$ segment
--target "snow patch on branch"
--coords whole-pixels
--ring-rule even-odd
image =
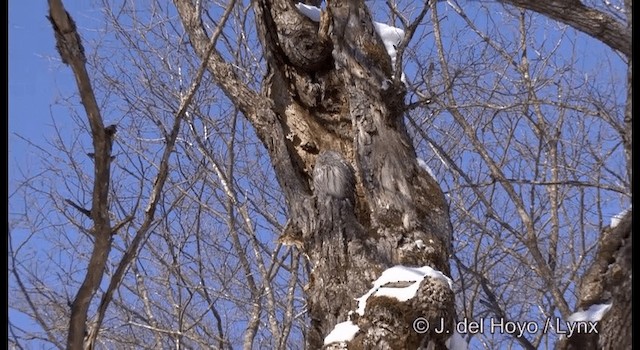
[[[629,211],[631,211],[631,207],[630,207],[615,215],[611,218],[610,227],[611,229],[615,228]]]
[[[395,66],[397,49],[398,45],[400,44],[404,37],[404,31],[400,28],[394,27],[383,23],[377,22],[373,22],[376,31],[382,40],[387,51],[392,61],[392,66]]]
[[[378,279],[374,282],[374,286],[364,295],[356,300],[358,301],[358,307],[356,311],[359,315],[364,315],[367,299],[371,296],[382,296],[391,297],[403,302],[412,299],[415,295],[425,277],[429,277],[442,280],[448,283],[449,287],[453,290],[453,283],[451,279],[438,270],[433,269],[429,266],[425,266],[417,268],[398,265],[384,271]],[[385,285],[393,283],[403,283],[407,286],[393,287],[386,287]]]
[[[433,171],[422,158],[417,158],[418,165],[428,172],[431,177],[435,180],[436,179],[435,175]]]
[[[397,48],[400,44],[404,37],[405,33],[403,29],[396,27],[390,26],[386,24],[378,22],[373,22],[376,31],[382,40],[384,44],[386,50],[391,59],[392,68],[395,69],[397,53]],[[401,80],[406,86],[407,84],[406,77],[403,71],[401,74]]]
[[[600,321],[603,316],[608,312],[612,305],[611,303],[607,304],[595,304],[591,305],[588,309],[583,311],[579,311],[574,313],[568,317],[567,321],[572,322],[586,322],[584,321],[596,322]]]
[[[315,6],[313,6],[302,3],[301,4],[300,2],[295,5],[298,10],[304,15],[312,20],[316,22],[320,22],[321,13],[321,9]]]
[[[360,329],[351,321],[346,321],[337,324],[331,332],[325,337],[324,342],[324,346],[335,342],[347,342],[352,340]]]

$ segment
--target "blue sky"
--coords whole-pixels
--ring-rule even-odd
[[[49,106],[52,100],[55,87],[56,72],[52,70],[50,60],[46,57],[52,55],[55,51],[51,32],[47,26],[47,21],[45,17],[47,3],[43,1],[33,2],[23,2],[14,0],[9,2],[9,138],[9,167],[10,183],[16,173],[15,165],[19,164],[24,165],[27,152],[24,141],[15,136],[16,133],[28,138],[44,136],[43,124],[48,122]]]
[[[26,142],[16,135],[31,140],[41,140],[52,135],[52,118],[58,118],[59,125],[64,125],[65,114],[53,107],[55,100],[73,90],[73,76],[69,68],[62,64],[56,51],[54,38],[50,23],[46,17],[48,10],[47,0],[29,1],[9,0],[9,37],[8,41],[9,61],[9,102],[9,152],[8,156],[9,174],[9,194],[13,189],[13,182],[19,174],[18,168],[23,168],[29,165],[29,152]],[[100,14],[99,9],[93,6],[87,1],[65,1],[64,4],[73,15],[80,28],[96,27],[96,20]],[[84,35],[88,31],[82,30]]]

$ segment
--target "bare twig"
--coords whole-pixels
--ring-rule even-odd
[[[79,211],[83,214],[90,218],[91,218],[91,210],[88,210],[75,203],[75,202],[70,199],[65,199],[65,202],[73,207]]]

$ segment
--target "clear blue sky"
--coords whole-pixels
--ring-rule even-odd
[[[47,1],[29,1],[9,0],[9,37],[8,41],[9,63],[9,102],[9,164],[10,184],[15,172],[15,164],[24,165],[27,152],[24,141],[20,140],[15,134],[28,138],[43,138],[47,132],[45,125],[51,122],[49,107],[54,100],[56,80],[60,78],[59,63],[53,62],[51,57],[55,57],[55,46],[51,29],[45,16],[47,12]]]

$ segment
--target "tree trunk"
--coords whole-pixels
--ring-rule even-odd
[[[449,286],[434,278],[426,278],[413,299],[405,302],[383,297],[369,297],[364,315],[352,313],[358,306],[355,299],[367,293],[375,279],[386,269],[396,265],[419,267],[427,265],[448,275],[451,240],[451,228],[447,203],[436,181],[417,164],[415,151],[404,125],[404,84],[393,73],[392,61],[375,29],[366,6],[362,0],[329,3],[317,23],[302,14],[291,2],[283,0],[262,0],[255,2],[254,8],[269,70],[264,91],[273,104],[273,109],[286,136],[287,154],[300,182],[306,185],[305,192],[285,191],[290,208],[290,222],[285,233],[285,241],[292,241],[307,253],[312,267],[307,292],[311,327],[307,335],[307,348],[316,349],[324,347],[324,339],[337,323],[350,319],[360,330],[349,346],[382,349],[418,348],[431,342],[440,350],[448,337],[433,333],[419,334],[412,329],[412,322],[420,316],[438,324],[442,318],[451,327],[454,311],[454,296]],[[281,186],[288,182],[275,166]]]
[[[94,245],[83,282],[72,301],[67,340],[67,349],[82,349],[87,347],[84,343],[86,334],[91,331],[87,326],[87,314],[92,300],[102,280],[111,248],[112,236],[115,232],[112,227],[109,212],[109,190],[111,171],[112,144],[116,129],[116,125],[104,126],[100,110],[97,103],[86,67],[86,59],[83,46],[74,21],[64,7],[60,0],[49,0],[49,13],[48,18],[53,27],[57,48],[63,63],[67,64],[73,71],[83,106],[87,114],[93,143],[94,177],[92,197],[92,206],[90,210],[81,208],[81,212],[90,217],[93,222],[92,232],[94,239]]]

